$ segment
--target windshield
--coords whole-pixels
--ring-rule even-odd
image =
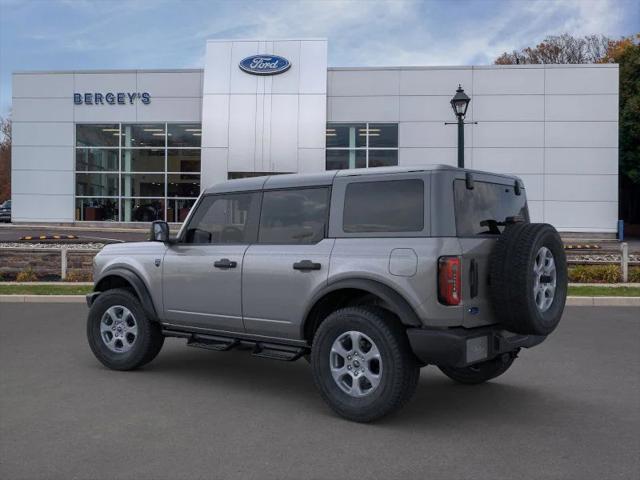
[[[465,180],[455,180],[454,189],[457,235],[462,236],[491,235],[499,235],[504,229],[506,220],[510,217],[520,216],[525,221],[529,221],[528,211],[524,189],[521,195],[516,195],[513,186],[475,181],[473,189],[467,189]]]

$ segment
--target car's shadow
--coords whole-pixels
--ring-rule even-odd
[[[171,382],[171,376],[182,382],[205,383],[213,389],[226,389],[232,393],[258,395],[280,401],[284,398],[298,409],[310,409],[321,416],[332,416],[331,412],[323,403],[314,385],[309,364],[303,359],[293,362],[271,361],[252,357],[247,351],[213,352],[188,348],[172,341],[169,349],[165,348],[155,360],[141,371],[145,375],[162,375],[164,382]],[[430,428],[450,428],[453,422],[471,422],[479,418],[488,423],[509,417],[524,425],[539,421],[540,406],[544,404],[548,413],[550,407],[559,412],[572,407],[565,404],[566,399],[555,398],[548,390],[541,391],[523,384],[514,372],[508,372],[502,377],[481,385],[470,386],[457,384],[441,374],[437,368],[429,366],[423,369],[414,398],[398,413],[375,423],[392,428],[410,424],[414,426],[421,423]]]

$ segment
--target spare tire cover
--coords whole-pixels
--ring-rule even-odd
[[[496,242],[490,258],[490,294],[492,306],[499,321],[507,330],[523,334],[548,335],[557,327],[564,309],[567,292],[567,266],[563,243],[557,231],[550,224],[526,223],[517,223],[508,226]]]

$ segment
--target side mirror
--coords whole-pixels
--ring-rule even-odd
[[[150,232],[150,241],[156,241],[166,243],[169,241],[169,225],[164,221],[158,220],[152,222]]]

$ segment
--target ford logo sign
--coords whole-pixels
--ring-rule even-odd
[[[289,69],[291,65],[287,59],[283,57],[275,55],[253,55],[242,60],[239,64],[240,69],[250,74],[259,75],[273,75],[282,73]]]

